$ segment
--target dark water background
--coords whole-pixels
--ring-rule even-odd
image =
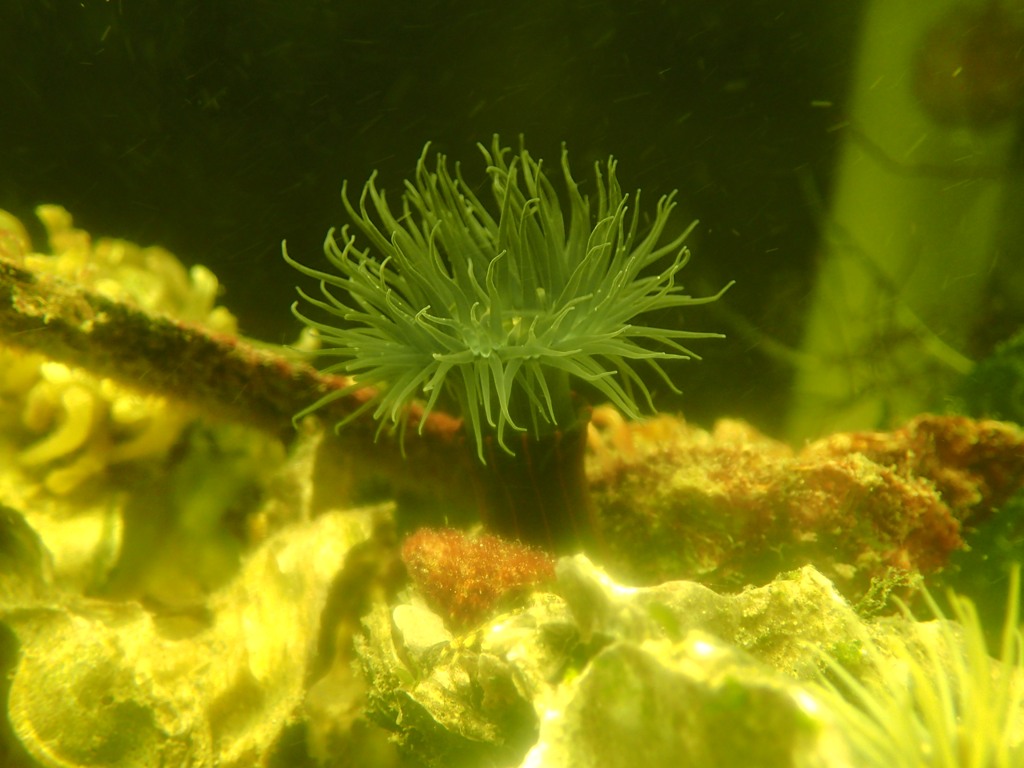
[[[396,193],[428,139],[479,180],[484,169],[474,144],[498,132],[511,144],[521,132],[533,154],[554,161],[562,140],[568,143],[577,178],[586,178],[593,161],[615,154],[624,189],[643,188],[648,207],[662,194],[679,188],[678,226],[700,219],[685,277],[693,294],[706,293],[736,278],[724,308],[773,338],[795,346],[813,276],[821,198],[827,195],[857,33],[860,4],[794,0],[783,3],[756,0],[484,2],[401,0],[394,2],[330,2],[311,0],[0,0],[0,205],[35,227],[32,208],[45,201],[65,205],[89,232],[166,246],[186,262],[212,267],[227,287],[223,302],[239,316],[244,333],[271,341],[289,342],[300,329],[288,312],[297,278],[279,257],[282,238],[306,263],[316,261],[326,228],[343,222],[338,193],[345,177],[358,187],[374,168]],[[705,423],[722,414],[746,417],[774,432],[784,411],[789,373],[715,310],[700,308],[673,322],[730,333],[726,341],[697,342],[705,361],[669,366],[685,394],[657,393],[658,404]]]

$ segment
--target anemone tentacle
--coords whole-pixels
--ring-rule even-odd
[[[707,303],[721,296],[691,297],[678,279],[690,256],[683,243],[697,222],[667,242],[661,243],[676,202],[674,192],[659,199],[651,225],[642,234],[638,192],[631,198],[619,188],[614,158],[595,166],[596,202],[581,193],[572,175],[564,145],[560,165],[567,211],[541,163],[522,148],[515,154],[494,136],[490,149],[480,144],[495,205],[490,209],[465,181],[458,163],[452,173],[443,154],[430,170],[427,144],[397,206],[393,208],[372,173],[354,205],[344,184],[341,199],[352,224],[329,232],[323,249],[333,272],[307,267],[284,253],[284,258],[300,272],[320,281],[322,298],[300,292],[301,300],[334,320],[313,320],[293,305],[295,316],[319,334],[323,344],[320,354],[337,360],[327,370],[352,376],[352,385],[330,399],[369,385],[377,392],[366,406],[382,424],[403,422],[409,400],[424,399],[424,416],[445,400],[458,405],[481,462],[485,460],[485,439],[494,438],[501,449],[511,455],[507,432],[550,431],[574,426],[577,418],[568,393],[571,379],[582,380],[632,418],[639,414],[637,399],[653,409],[652,397],[635,364],[646,363],[671,389],[678,391],[660,363],[698,357],[680,341],[720,335],[640,324],[634,318],[653,311]],[[324,404],[326,399],[310,406],[301,416]],[[665,261],[656,272],[648,268]]]

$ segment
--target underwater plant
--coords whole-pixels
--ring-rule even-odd
[[[490,150],[480,144],[496,206],[490,209],[440,153],[433,170],[428,169],[426,145],[399,204],[393,209],[371,175],[354,207],[344,185],[341,198],[353,225],[329,231],[323,248],[334,272],[309,267],[284,254],[285,260],[299,271],[320,281],[322,298],[298,291],[305,302],[327,314],[329,322],[314,320],[292,305],[297,317],[321,336],[321,356],[339,359],[324,371],[349,375],[352,383],[305,408],[297,419],[357,390],[373,391],[363,406],[336,425],[339,429],[369,410],[382,427],[404,425],[411,400],[424,400],[420,425],[439,403],[456,409],[481,463],[503,463],[499,455],[529,454],[530,477],[521,482],[536,487],[546,464],[581,464],[586,417],[572,390],[572,381],[584,382],[630,417],[639,416],[638,398],[653,409],[651,394],[636,366],[645,362],[673,391],[679,391],[660,365],[663,360],[698,357],[680,342],[716,334],[633,323],[634,318],[648,312],[711,302],[723,293],[697,299],[686,294],[677,276],[690,257],[682,242],[696,224],[661,244],[674,204],[674,193],[660,198],[652,222],[642,233],[638,191],[634,202],[619,188],[614,158],[595,168],[596,205],[578,190],[563,146],[561,164],[567,211],[541,165],[522,147],[514,154],[494,136]],[[581,481],[560,470],[555,482],[569,504],[581,504],[580,493],[565,490]],[[536,493],[538,504],[550,493]],[[369,243],[360,248],[357,233]],[[547,440],[551,449],[535,450]]]
[[[990,418],[1024,424],[1024,329],[1020,329],[998,345],[990,356],[978,362],[962,380],[955,395],[955,403],[959,410],[977,418]]]
[[[984,629],[972,600],[952,592],[947,593],[954,621],[949,620],[934,598],[926,591],[922,594],[935,621],[913,625],[918,631],[907,640],[867,641],[862,651],[868,667],[867,681],[859,680],[836,659],[826,658],[827,674],[837,682],[827,682],[828,699],[862,764],[903,768],[1013,768],[1024,764],[1024,636],[1019,625],[1020,567],[1015,564],[1010,570],[1005,616],[995,661],[989,654]],[[908,621],[915,622],[908,608],[901,606]]]

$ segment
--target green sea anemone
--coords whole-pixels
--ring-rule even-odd
[[[321,271],[296,262],[284,251],[288,264],[321,282],[322,298],[299,292],[304,300],[335,320],[315,321],[293,306],[295,315],[321,336],[321,355],[339,359],[325,371],[352,376],[352,384],[309,406],[297,418],[357,389],[370,387],[376,394],[338,427],[370,410],[381,425],[402,423],[410,400],[422,398],[424,419],[440,402],[457,405],[481,462],[491,455],[490,439],[510,455],[509,431],[538,436],[574,427],[581,420],[569,387],[573,379],[585,382],[631,417],[638,416],[637,392],[652,409],[651,395],[635,364],[643,360],[675,391],[660,361],[698,357],[680,341],[719,335],[633,323],[635,317],[652,311],[715,301],[721,294],[697,299],[686,294],[677,277],[690,256],[682,243],[693,227],[659,245],[674,207],[674,195],[663,196],[648,227],[640,213],[638,192],[633,201],[619,189],[614,158],[596,166],[596,204],[578,191],[563,147],[561,163],[567,213],[543,168],[524,148],[514,154],[494,137],[490,151],[481,144],[495,204],[488,208],[464,179],[457,164],[453,176],[443,155],[428,169],[428,144],[418,160],[415,177],[394,210],[371,176],[354,207],[343,186],[342,200],[356,231],[347,226],[327,234],[324,253],[335,271]]]

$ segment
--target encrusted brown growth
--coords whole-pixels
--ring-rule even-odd
[[[1024,432],[1012,423],[955,416],[922,415],[894,432],[858,432],[834,435],[811,444],[801,455],[859,453],[877,464],[890,467],[901,474],[925,479],[933,485],[958,521],[971,524],[980,522],[1024,485]]]
[[[926,415],[891,433],[863,432],[835,435],[811,444],[798,453],[737,421],[719,421],[710,433],[667,416],[632,425],[604,412],[595,413],[588,470],[608,566],[621,578],[654,582],[672,578],[694,578],[729,589],[768,581],[780,571],[812,563],[834,580],[852,599],[859,596],[872,578],[891,568],[924,572],[943,567],[952,552],[963,547],[962,528],[981,521],[1024,484],[1024,432],[1008,423]]]
[[[453,629],[467,629],[479,623],[515,599],[554,579],[554,564],[552,558],[539,550],[492,535],[471,535],[455,529],[432,529],[424,528],[408,537],[402,546],[402,558],[414,583],[432,608],[447,619]]]

